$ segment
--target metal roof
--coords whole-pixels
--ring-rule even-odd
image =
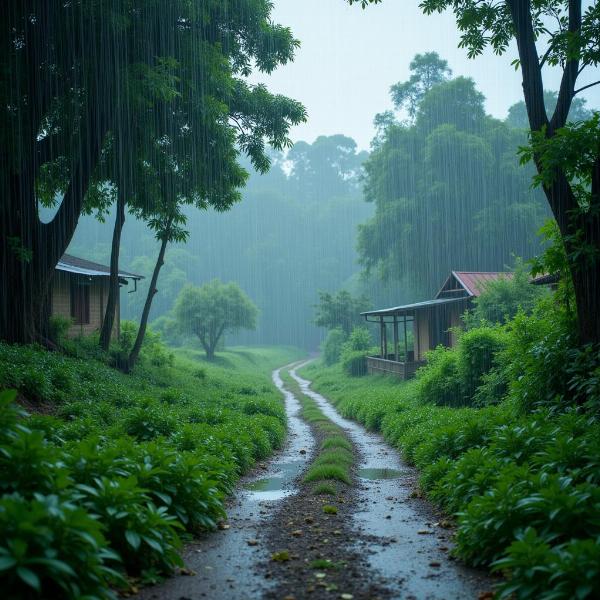
[[[469,297],[463,297],[459,298],[447,298],[435,299],[411,304],[383,309],[372,311],[368,311],[359,313],[364,316],[370,316],[374,315],[381,316],[391,316],[425,309],[436,306],[448,304],[460,303],[464,303],[469,300]]]
[[[94,277],[106,277],[110,276],[110,267],[70,255],[64,254],[59,261],[56,267],[57,270]],[[143,276],[125,271],[119,271],[118,276],[122,279],[128,279],[139,280],[144,278]]]
[[[452,271],[452,274],[464,288],[470,296],[479,296],[484,291],[486,282],[493,281],[503,278],[511,279],[514,273],[506,272],[464,272]]]

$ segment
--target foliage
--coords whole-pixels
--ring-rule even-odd
[[[427,367],[419,370],[417,392],[420,399],[440,405],[459,406],[465,403],[462,394],[461,384],[458,373],[458,358],[457,353],[442,346],[437,347],[426,354]]]
[[[108,585],[123,584],[123,579],[109,565],[118,563],[118,556],[107,548],[101,524],[82,508],[55,495],[36,494],[29,500],[16,493],[11,495],[4,495],[0,500],[0,529],[2,533],[0,544],[0,570],[5,596],[15,598],[38,597],[58,597],[76,599],[84,597],[107,598],[117,597],[108,591]]]
[[[487,282],[482,292],[474,301],[474,308],[469,316],[469,320],[476,323],[482,322],[497,323],[503,323],[513,318],[521,308],[526,314],[531,312],[536,302],[544,293],[542,286],[531,285],[529,271],[521,259],[517,259],[514,270],[511,275]]]
[[[181,329],[187,333],[198,336],[208,358],[212,359],[218,343],[225,332],[235,332],[241,329],[255,329],[258,310],[247,295],[233,281],[225,285],[218,280],[214,280],[200,287],[186,286],[179,294],[174,309],[175,317]]]
[[[54,315],[50,317],[49,324],[49,335],[51,340],[58,345],[61,345],[65,338],[68,331],[72,324],[72,319],[59,315]]]
[[[361,320],[360,313],[368,309],[369,301],[365,296],[355,297],[345,290],[341,290],[334,294],[327,292],[319,292],[319,303],[315,307],[316,309],[315,324],[320,327],[324,327],[330,330],[340,328],[346,335],[350,335],[354,327],[360,324]]]
[[[372,339],[370,333],[366,327],[355,327],[352,331],[348,339],[343,345],[341,355],[341,359],[342,365],[346,373],[353,376],[362,376],[367,374],[367,354],[372,345]]]
[[[486,115],[484,108],[484,98],[471,79],[460,77],[449,79],[443,68],[444,61],[435,55],[415,57],[410,81],[399,86],[414,89],[414,119],[408,122],[386,119],[373,146],[373,151],[365,163],[365,199],[375,205],[375,215],[359,227],[358,249],[361,263],[368,273],[374,273],[386,282],[402,281],[416,295],[428,297],[437,290],[450,271],[462,264],[464,269],[499,271],[510,261],[513,253],[528,257],[533,256],[537,250],[533,235],[548,214],[540,193],[530,189],[531,170],[520,167],[516,152],[525,139],[524,133]],[[432,81],[425,86],[416,83],[430,72]],[[429,268],[423,271],[424,260]]]
[[[323,358],[326,365],[330,366],[340,361],[343,346],[346,341],[347,337],[341,328],[335,328],[329,330],[322,346]]]
[[[225,517],[223,502],[239,475],[282,444],[285,434],[283,405],[268,377],[271,368],[299,356],[295,351],[246,350],[224,353],[227,367],[209,365],[198,367],[199,355],[181,351],[176,363],[156,367],[149,361],[131,375],[125,375],[100,362],[69,357],[33,346],[0,345],[0,389],[17,384],[30,405],[39,400],[54,416],[28,415],[15,402],[15,392],[0,392],[0,526],[4,535],[0,543],[0,570],[10,597],[113,598],[109,587],[125,586],[124,575],[156,576],[180,565],[181,534],[214,528],[218,520]],[[27,373],[41,372],[44,384],[30,395]]]

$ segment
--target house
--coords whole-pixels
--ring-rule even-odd
[[[433,299],[422,302],[361,313],[367,322],[379,323],[380,330],[380,355],[367,357],[368,373],[391,373],[403,379],[411,378],[419,367],[424,364],[426,352],[440,345],[451,347],[456,345],[456,334],[450,329],[461,326],[460,316],[468,309],[472,307],[473,299],[480,295],[485,288],[486,283],[504,277],[512,277],[512,273],[498,272],[465,272],[453,271]]]
[[[51,294],[51,316],[59,315],[72,319],[72,324],[67,335],[71,337],[89,334],[100,329],[104,318],[109,289],[110,267],[70,255],[64,254],[56,266],[56,272],[53,280]],[[137,282],[144,277],[124,271],[119,271],[119,285],[128,285],[129,279],[135,283],[133,291],[137,291]],[[120,335],[120,308],[117,304],[116,316],[113,335]]]

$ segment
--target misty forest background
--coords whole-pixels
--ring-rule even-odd
[[[393,85],[390,90],[395,109],[374,116],[377,133],[368,152],[359,150],[355,141],[346,135],[321,136],[312,143],[298,142],[286,153],[271,151],[271,171],[261,176],[247,160],[243,165],[251,174],[240,202],[227,212],[188,210],[189,241],[169,247],[149,320],[170,344],[181,341],[171,314],[177,296],[186,283],[201,284],[216,278],[238,282],[260,309],[257,330],[230,335],[226,343],[288,344],[314,350],[325,334],[312,323],[319,292],[347,289],[354,294],[366,294],[372,307],[390,305],[431,298],[451,270],[503,271],[519,256],[527,259],[541,252],[538,230],[550,214],[541,190],[532,188],[533,165],[520,165],[518,149],[527,142],[528,123],[523,101],[512,106],[505,121],[486,115],[484,98],[472,79],[453,75],[444,59],[432,52],[413,59],[410,80]],[[121,290],[122,318],[139,319],[159,246],[153,232],[129,214],[124,226],[120,267],[146,276],[134,294],[131,285]],[[114,213],[108,212],[101,227],[94,215],[82,216],[69,250],[73,254],[109,265]],[[573,121],[588,117],[584,99],[576,99],[570,112]],[[550,110],[557,94],[546,92]]]

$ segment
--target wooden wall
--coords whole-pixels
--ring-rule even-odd
[[[104,316],[108,294],[109,277],[93,277],[90,286],[89,298],[90,308],[90,316],[89,323],[83,324],[73,324],[69,330],[68,336],[73,337],[90,334],[100,329]],[[52,307],[51,314],[71,318],[71,278],[79,276],[63,271],[56,271],[53,282],[52,297]],[[120,307],[117,306],[117,316],[113,330],[113,337],[118,336],[120,329]]]

